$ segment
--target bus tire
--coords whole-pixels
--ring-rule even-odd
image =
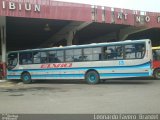
[[[92,70],[93,71],[88,71],[85,76],[85,79],[88,84],[98,84],[100,80],[99,75],[97,72]]]
[[[24,72],[23,74],[22,72],[21,78],[24,84],[30,84],[32,82],[31,77],[31,76],[28,72]]]
[[[160,79],[160,68],[159,68],[155,70],[154,70],[153,74],[155,79]]]

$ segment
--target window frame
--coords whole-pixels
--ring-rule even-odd
[[[89,61],[87,62],[92,61],[102,61],[102,47],[104,46],[95,46],[93,47],[86,47],[82,48],[83,52],[82,56],[83,56],[84,59],[85,52],[84,54],[84,49],[89,48],[91,48],[92,49],[92,53],[90,54],[85,54],[88,55],[92,55],[92,59],[90,60],[84,60],[83,58],[83,62]],[[93,55],[94,55],[98,54],[99,53],[95,53],[93,54],[93,50],[95,48],[100,48],[101,53],[100,54],[101,55],[99,59],[100,60],[93,60]]]
[[[25,51],[23,52],[19,52],[19,65],[27,65],[32,64],[33,64],[33,51]],[[23,64],[23,61],[22,64],[20,58],[21,60],[20,55],[20,54],[24,53],[22,54],[27,53],[31,53],[32,56],[31,59],[32,62],[30,63],[25,63]]]
[[[144,58],[146,53],[145,54],[146,50],[146,46],[145,42],[140,42],[136,43],[130,43],[114,44],[107,45],[93,46],[88,46],[73,48],[56,49],[46,50],[40,50],[28,51],[24,51],[18,52],[19,57],[18,62],[21,65],[36,64],[40,64],[55,63],[62,63],[67,62],[65,63],[74,62],[84,62],[101,61],[105,61],[122,60],[129,60],[138,59],[142,59]],[[125,47],[127,45],[134,45],[134,48],[136,44],[143,44],[145,49],[140,52],[144,52],[142,57],[141,58],[137,58],[136,54],[135,57],[136,58],[132,58],[130,59],[126,58],[126,54]],[[114,49],[118,49],[116,48],[121,47],[122,50],[121,55],[122,53],[122,58],[118,58],[117,54],[115,57],[116,58],[109,59],[105,59],[105,56],[103,55],[107,54],[105,52],[105,47],[110,47],[114,46]],[[22,64],[20,61],[20,56],[21,54],[25,54],[26,53],[30,53],[32,56],[31,61],[32,59],[32,63],[30,63]],[[50,58],[49,56],[51,51],[54,51],[57,57],[57,58],[62,57],[63,61],[62,59],[62,62],[60,58],[60,62],[55,62],[57,61],[51,62],[50,63]],[[34,55],[33,57],[34,52],[40,52],[40,63],[34,63]],[[72,50],[72,61],[67,61],[66,59],[66,55],[67,57],[66,52],[68,50]],[[45,58],[47,59],[46,62],[42,62],[43,57],[42,56],[43,51],[45,54],[46,52],[47,57]],[[92,56],[91,60],[85,60],[84,57],[86,55],[90,55]],[[92,51],[93,52],[89,54],[85,54],[85,49],[91,49]],[[100,53],[94,53],[94,49],[96,48],[99,48],[100,49]],[[77,61],[73,60],[74,56],[77,56],[82,57],[82,59],[77,59]],[[74,53],[74,50],[80,50],[81,52],[81,54],[77,54],[77,55]],[[99,55],[99,60],[95,60],[94,57],[94,55]],[[62,51],[63,54],[62,55],[58,55],[57,53],[58,51]],[[115,50],[114,54],[115,54],[119,53]],[[137,52],[139,51],[135,51],[135,55]],[[37,56],[36,58],[38,58]],[[75,58],[76,60],[76,57]]]
[[[102,53],[103,59],[101,60],[106,61],[119,60],[123,60],[124,58],[124,45],[122,44],[117,44],[113,45],[110,45],[102,46]],[[114,49],[117,49],[120,45],[122,49],[121,55],[122,53],[122,58],[118,58],[117,54],[115,57],[116,57],[116,59],[112,58],[113,59],[107,59],[109,58],[105,59],[105,54],[106,54],[104,50],[105,47],[111,47],[109,46],[114,46]],[[111,52],[114,54],[116,54],[119,52]],[[107,49],[106,48],[106,50],[107,50]],[[110,54],[111,54],[112,53],[110,53]]]
[[[19,53],[17,52],[12,52],[8,54],[7,57],[7,68],[10,70],[16,67],[19,63],[19,58],[18,60],[19,56]],[[12,55],[10,54],[15,54],[17,56],[13,59],[16,59],[16,63],[17,64],[13,65],[14,60],[12,60],[12,65],[9,65],[9,55]]]
[[[128,43],[129,44],[124,44],[124,60],[129,60],[140,59],[144,59],[146,52],[146,46],[145,42],[139,42],[141,43],[136,43],[132,44]],[[135,58],[129,58],[131,59],[126,58],[126,56],[125,45],[134,45],[135,49]],[[137,52],[138,52],[140,51],[137,51],[135,45],[137,44],[143,44],[144,46],[144,50],[140,52],[144,52],[143,54],[144,55],[140,57],[142,58],[137,58]]]
[[[48,63],[63,63],[64,62],[64,55],[65,57],[64,53],[65,54],[63,49],[61,50],[62,49],[58,50],[50,50],[46,51],[48,52],[48,57],[47,55],[48,59]],[[56,56],[55,58],[62,57],[63,59],[63,61],[58,62],[54,61],[55,62],[50,62],[50,57],[49,56],[51,51],[55,52]],[[63,53],[63,55],[61,56],[58,55],[57,57],[57,51],[62,51]]]

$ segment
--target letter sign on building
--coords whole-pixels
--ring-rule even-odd
[[[23,9],[25,9],[25,11],[32,11],[33,10],[35,12],[40,12],[40,5],[38,4],[32,4],[28,2],[22,4],[22,3],[15,2],[11,1],[10,2],[2,1],[2,8],[4,9],[8,8],[10,10],[14,10],[18,9],[20,11]]]
[[[148,16],[146,16],[145,19],[146,22],[150,22],[150,17]]]

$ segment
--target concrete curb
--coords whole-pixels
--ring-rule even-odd
[[[0,83],[5,82],[7,82],[7,80],[0,80]]]

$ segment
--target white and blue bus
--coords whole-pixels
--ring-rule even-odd
[[[107,43],[98,43],[83,45],[75,45],[63,47],[44,48],[38,49],[23,50],[10,52],[8,54],[8,62],[7,75],[7,79],[21,79],[25,83],[30,83],[34,80],[55,79],[84,79],[90,84],[94,84],[98,83],[103,80],[114,78],[143,77],[152,76],[152,52],[151,41],[147,39],[141,40],[129,40],[117,42]]]

